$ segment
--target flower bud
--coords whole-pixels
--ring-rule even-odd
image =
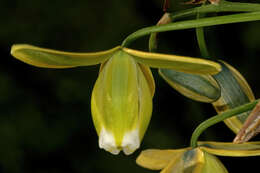
[[[132,153],[139,147],[150,120],[152,111],[152,102],[153,92],[150,85],[153,84],[153,79],[148,67],[141,66],[129,55],[120,49],[107,61],[101,66],[100,73],[93,90],[92,95],[91,104],[92,116],[97,133],[99,137],[99,147],[104,149],[114,154],[118,154],[122,150],[127,155]]]

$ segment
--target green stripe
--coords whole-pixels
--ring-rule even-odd
[[[227,144],[221,144],[217,145],[206,143],[200,144],[199,142],[199,147],[204,147],[213,149],[226,150],[232,151],[236,150],[245,151],[251,151],[260,150],[260,145],[254,144],[232,144],[234,143]]]
[[[222,71],[216,75],[213,75],[213,76],[217,81],[219,84],[221,91],[221,96],[227,105],[229,109],[231,109],[244,104],[247,103],[251,102],[250,101],[248,97],[243,90],[231,71],[230,71],[224,63],[220,62],[218,63],[220,63],[222,67]],[[246,119],[250,111],[243,113],[238,115],[237,118],[242,122],[244,122]]]
[[[217,100],[220,96],[220,90],[210,82],[210,81],[199,75],[191,74],[180,72],[174,71],[176,70],[164,69],[160,69],[160,72],[172,82],[177,84],[195,93],[204,97],[206,97],[213,101]]]

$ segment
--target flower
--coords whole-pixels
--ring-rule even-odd
[[[221,66],[217,63],[211,61],[200,59],[180,56],[146,52],[134,50],[119,46],[106,51],[91,53],[76,53],[59,51],[36,47],[29,45],[19,44],[12,46],[11,53],[16,58],[24,62],[38,67],[53,68],[68,68],[101,64],[98,78],[96,82],[92,93],[91,104],[92,116],[97,133],[99,137],[99,146],[104,149],[114,154],[118,154],[122,149],[125,154],[130,154],[138,148],[150,121],[152,110],[152,99],[155,88],[153,77],[149,67],[164,68],[169,68],[186,73],[201,74],[216,74],[221,70]]]
[[[150,149],[142,151],[136,160],[137,164],[145,168],[156,170],[162,170],[161,173],[181,173],[185,172],[196,173],[227,173],[228,171],[221,162],[215,155],[224,156],[240,157],[255,156],[260,156],[260,142],[251,142],[242,144],[238,144],[219,142],[199,142],[198,147],[194,148],[188,147],[188,148],[172,150],[166,150]]]

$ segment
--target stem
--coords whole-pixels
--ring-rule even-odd
[[[260,11],[260,4],[248,3],[230,2],[222,0],[221,0],[219,4],[218,5],[212,4],[202,6],[193,8],[191,9],[184,10],[176,13],[172,13],[170,16],[172,19],[173,20],[185,17],[187,17],[195,15],[198,13],[203,13],[222,12],[247,12]]]
[[[151,34],[151,33],[156,32],[161,32],[177,30],[194,28],[201,27],[217,25],[233,23],[244,22],[260,20],[260,11],[258,12],[253,12],[238,14],[234,14],[225,16],[211,17],[201,19],[193,20],[182,21],[173,23],[171,23],[159,26],[153,26],[144,28],[137,31],[131,34],[123,41],[122,46],[122,47],[126,47],[132,42],[140,37]]]
[[[254,108],[257,103],[258,103],[260,99],[259,99],[249,103],[245,104],[230,110],[212,117],[205,121],[200,124],[194,131],[191,138],[190,142],[190,146],[194,148],[197,147],[197,142],[199,137],[202,133],[203,132],[209,127],[226,119],[239,114],[250,110]]]
[[[209,51],[208,53],[207,45],[205,40],[204,29],[203,27],[198,27],[200,28],[196,28],[196,34],[197,40],[200,50],[202,57],[206,58],[210,58]],[[205,16],[204,12],[203,14],[198,13],[197,15],[197,19],[201,18],[199,17],[203,17]]]

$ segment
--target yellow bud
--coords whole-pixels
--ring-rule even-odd
[[[92,94],[91,104],[92,116],[97,133],[99,137],[99,146],[113,154],[118,154],[122,150],[127,155],[132,153],[139,147],[150,120],[152,111],[152,101],[153,93],[152,88],[154,87],[149,86],[153,80],[151,73],[149,73],[145,67],[141,66],[128,54],[121,50],[115,52],[111,58],[103,64],[102,64],[99,76],[95,84]]]

